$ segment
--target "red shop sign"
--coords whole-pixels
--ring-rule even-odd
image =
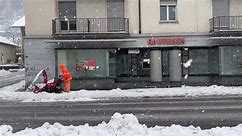
[[[185,38],[157,38],[151,37],[153,38],[148,39],[148,45],[172,45],[185,44]]]

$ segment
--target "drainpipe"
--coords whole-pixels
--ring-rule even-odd
[[[139,34],[141,34],[142,33],[141,28],[141,0],[138,0],[138,8],[139,12],[138,10],[139,14]]]

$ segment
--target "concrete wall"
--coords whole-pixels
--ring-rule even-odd
[[[138,0],[125,0],[124,2],[125,6],[124,4],[125,16],[127,18],[129,18],[129,27],[130,33],[137,34],[138,34],[139,30],[139,14],[138,9],[139,11],[138,6]]]
[[[47,39],[25,39],[25,47],[24,45],[25,51],[25,61],[26,79],[26,84],[30,83],[38,72],[43,69],[47,70],[48,78],[50,79],[54,77],[55,75],[55,66],[56,62],[55,57],[56,59],[54,47],[55,49],[57,45],[48,44],[43,41]]]
[[[107,4],[106,0],[77,0],[77,17],[80,18],[91,18],[100,17],[104,18],[107,17]]]
[[[13,62],[17,61],[16,60],[16,47],[11,45],[7,45],[2,43],[0,43],[0,65],[3,64],[7,64],[8,61]],[[2,56],[3,54],[3,58]]]
[[[240,0],[230,0],[230,16],[241,16],[242,14],[242,1]]]
[[[48,36],[52,34],[52,19],[56,18],[57,17],[56,14],[57,14],[56,9],[56,0],[24,0],[24,4],[26,24],[26,36]]]
[[[209,20],[212,16],[212,0],[177,0],[177,22],[175,23],[160,23],[160,0],[144,0],[142,1],[141,2],[142,13],[141,19],[142,17],[142,32],[145,33],[174,33],[195,32],[208,32],[209,30]]]
[[[212,16],[212,0],[177,0],[177,23],[160,23],[160,0],[142,0],[141,5],[142,33],[173,33],[196,32],[209,32],[209,20]],[[51,35],[52,28],[52,24],[51,20],[58,16],[58,9],[57,0],[24,0],[25,7],[26,23],[26,36],[34,36]],[[106,0],[77,0],[77,17],[107,17],[107,5],[108,5]],[[124,0],[124,10],[125,17],[130,18],[130,33],[138,34],[139,19],[138,0]],[[233,5],[238,6],[237,3],[241,1],[237,0],[231,0]],[[241,11],[231,10],[230,12],[234,14]]]

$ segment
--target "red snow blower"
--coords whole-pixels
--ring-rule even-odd
[[[62,85],[64,81],[64,80],[61,75],[60,77],[59,75],[59,77],[48,81],[48,79],[47,74],[45,70],[41,70],[35,77],[31,84],[29,85],[27,89],[34,92],[35,93],[45,92],[52,93],[61,93],[63,90],[63,85]]]

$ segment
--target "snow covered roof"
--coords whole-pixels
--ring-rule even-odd
[[[1,43],[14,46],[18,47],[18,45],[12,42],[5,37],[0,36],[0,43]]]
[[[24,16],[21,18],[12,25],[10,26],[13,27],[24,27],[25,25],[25,16]]]

